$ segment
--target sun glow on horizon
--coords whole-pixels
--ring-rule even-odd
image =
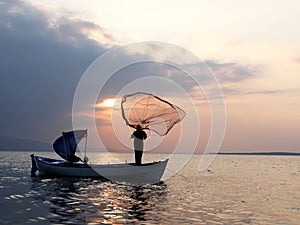
[[[94,106],[97,108],[113,108],[115,104],[116,100],[115,98],[108,98],[99,103]]]

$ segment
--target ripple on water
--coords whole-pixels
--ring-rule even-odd
[[[117,184],[90,179],[30,179],[30,164],[26,155],[26,160],[22,161],[1,162],[2,174],[0,181],[1,195],[0,202],[2,206],[1,211],[0,224],[44,224],[112,224],[237,224],[299,224],[299,193],[296,181],[299,175],[299,162],[297,158],[289,157],[282,158],[278,157],[256,157],[226,156],[218,157],[208,170],[200,173],[197,169],[199,159],[195,156],[188,165],[180,172],[180,176],[175,176],[162,185],[151,185],[140,187],[135,187],[124,184]],[[13,159],[16,157],[10,154],[9,158]]]

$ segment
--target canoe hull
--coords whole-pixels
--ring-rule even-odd
[[[93,165],[78,163],[71,163],[61,160],[57,160],[38,156],[34,156],[36,163],[40,175],[43,176],[68,177],[81,177],[104,178],[116,182],[125,182],[133,184],[141,185],[146,184],[154,184],[160,182],[162,176],[168,162],[168,159],[162,161],[151,163],[144,164],[140,166],[133,164],[117,164],[97,165]]]

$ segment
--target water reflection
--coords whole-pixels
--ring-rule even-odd
[[[141,222],[148,220],[152,220],[153,211],[160,211],[157,207],[157,203],[165,201],[167,186],[163,183],[156,185],[150,185],[137,187],[125,184],[118,184],[107,181],[88,179],[54,178],[56,179],[37,179],[32,182],[31,192],[34,199],[42,204],[48,204],[49,208],[48,218],[49,222],[57,224],[75,224],[98,223],[121,224]]]
[[[143,190],[139,187],[134,187],[132,193],[131,197],[134,201],[134,204],[130,207],[130,211],[131,210],[134,217],[138,220],[145,221],[145,209],[143,209],[143,206],[147,205],[147,202],[148,196],[145,196]]]
[[[299,177],[300,173],[299,166],[299,157],[229,156],[219,156],[209,170],[199,173],[195,173],[201,156],[194,156],[187,166],[181,171],[179,175],[167,180],[167,184],[150,186],[134,187],[89,179],[45,179],[32,181],[30,177],[30,162],[28,158],[29,153],[5,153],[5,157],[0,162],[1,169],[0,184],[0,203],[1,207],[0,224],[88,224],[215,224],[299,224],[300,219],[299,196]]]

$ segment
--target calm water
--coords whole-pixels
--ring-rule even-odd
[[[177,174],[160,185],[151,185],[140,187],[136,187],[89,179],[30,179],[30,163],[29,152],[0,152],[1,177],[0,184],[0,224],[300,224],[300,157],[294,156],[240,156],[226,155],[218,156],[211,166],[205,172],[198,172],[198,167],[201,155],[194,155],[188,164]],[[95,161],[102,162],[107,161],[113,162],[119,158],[124,161],[133,159],[131,154],[108,155],[101,156],[94,154],[91,158]],[[144,160],[153,158],[160,159],[164,155],[147,155]],[[37,153],[37,155],[49,156],[53,157],[54,153]]]

